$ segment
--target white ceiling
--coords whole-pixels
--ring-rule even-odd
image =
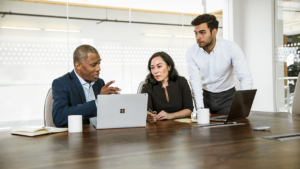
[[[278,20],[282,20],[283,22],[283,33],[286,35],[300,34],[300,0],[285,1],[279,0],[277,2],[277,15],[274,16],[276,16]]]
[[[286,2],[282,1],[278,1],[278,12],[282,12],[282,15],[278,15],[281,16],[283,17],[278,19],[282,19],[284,24],[286,24],[300,21],[300,0],[292,0],[294,1]]]

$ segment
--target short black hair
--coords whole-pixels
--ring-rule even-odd
[[[210,30],[211,33],[213,29],[219,30],[218,29],[218,27],[219,23],[215,16],[211,14],[203,14],[198,16],[190,23],[194,26],[197,26],[203,23],[207,23],[207,25]]]
[[[73,54],[73,61],[74,67],[76,62],[80,62],[86,60],[87,58],[88,53],[94,53],[98,55],[99,56],[101,56],[97,53],[99,52],[92,46],[88,45],[85,44],[85,45],[78,46],[75,50]]]
[[[179,76],[178,71],[176,70],[174,62],[172,58],[165,52],[161,51],[162,52],[157,52],[152,55],[148,62],[148,69],[150,72],[147,76],[145,82],[152,85],[156,85],[158,83],[151,72],[151,63],[152,59],[156,57],[160,57],[166,62],[167,66],[170,66],[171,68],[169,72],[169,80],[174,81],[176,81]]]

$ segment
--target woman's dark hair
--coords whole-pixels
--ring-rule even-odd
[[[176,81],[179,75],[175,67],[174,61],[172,59],[166,52],[160,51],[162,52],[157,52],[152,55],[148,62],[148,69],[150,72],[147,76],[145,80],[147,84],[156,85],[158,83],[151,72],[151,62],[153,58],[157,57],[161,57],[167,65],[168,66],[172,67],[171,68],[168,75],[169,76],[169,80],[174,81]]]
[[[198,16],[190,23],[194,26],[197,26],[203,23],[207,23],[207,26],[210,30],[211,33],[213,29],[219,30],[218,29],[218,27],[219,23],[215,16],[211,14],[203,14]]]

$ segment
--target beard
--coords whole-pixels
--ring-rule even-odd
[[[201,42],[197,40],[198,45],[198,46],[202,48],[206,48],[212,44],[213,42],[213,36],[210,36],[206,42],[203,42],[203,45],[200,45],[198,42]]]

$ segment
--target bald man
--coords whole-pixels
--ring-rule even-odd
[[[74,66],[74,70],[70,73],[65,74],[65,75],[54,80],[52,84],[52,89],[53,99],[54,99],[52,112],[53,122],[57,127],[68,126],[68,115],[82,115],[83,119],[82,124],[89,124],[89,118],[97,116],[97,103],[96,99],[98,94],[118,94],[121,89],[117,87],[109,87],[114,81],[109,82],[105,86],[104,80],[98,77],[101,69],[100,66],[101,59],[100,56],[95,48],[89,45],[82,45],[77,47],[73,55]]]

